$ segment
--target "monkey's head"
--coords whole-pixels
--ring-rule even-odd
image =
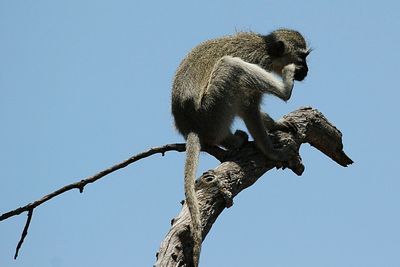
[[[296,70],[294,78],[298,81],[302,81],[307,76],[308,70],[306,59],[309,54],[311,50],[307,48],[306,42],[303,36],[298,32],[293,30],[287,29],[279,29],[274,31],[265,37],[267,45],[268,53],[271,59],[272,63],[272,70],[278,74],[281,75],[283,68],[287,65],[293,63],[296,65]]]

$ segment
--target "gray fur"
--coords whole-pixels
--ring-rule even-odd
[[[235,117],[242,118],[260,150],[271,160],[285,161],[294,155],[274,149],[267,132],[275,129],[286,130],[294,129],[291,125],[275,121],[267,114],[260,111],[260,105],[263,94],[272,94],[286,101],[290,98],[295,80],[303,80],[308,72],[306,57],[309,53],[304,38],[296,31],[285,29],[281,29],[264,36],[254,33],[243,32],[235,35],[207,41],[194,48],[181,63],[176,72],[173,84],[172,95],[172,111],[177,129],[187,140],[187,154],[185,166],[185,192],[188,206],[192,220],[192,233],[194,240],[193,258],[194,266],[197,267],[201,245],[201,231],[199,206],[195,195],[194,186],[199,152],[202,145],[221,145],[229,149],[237,147],[244,143],[245,136],[239,132],[232,134],[231,125]]]

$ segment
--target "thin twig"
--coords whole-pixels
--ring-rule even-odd
[[[133,156],[122,162],[117,164],[94,175],[86,178],[78,182],[73,183],[65,186],[49,194],[44,196],[40,199],[26,205],[0,215],[0,221],[2,221],[9,218],[20,214],[27,211],[32,210],[38,206],[57,196],[73,189],[78,189],[82,193],[85,186],[90,183],[94,183],[101,178],[109,174],[125,167],[137,161],[155,154],[160,153],[163,155],[169,151],[176,151],[181,152],[185,151],[185,144],[181,143],[182,144],[169,144],[159,147],[152,148],[147,151],[138,154]],[[225,151],[217,147],[207,147],[203,150],[214,156],[221,161],[224,156]]]
[[[20,239],[16,248],[16,253],[15,251],[14,259],[17,259],[19,251],[24,241],[24,240],[28,233],[28,231],[32,217],[33,213],[33,209],[32,209],[28,211],[27,220],[24,228]]]
[[[125,167],[137,161],[155,154],[160,153],[164,156],[165,152],[172,151],[176,151],[181,152],[185,151],[185,144],[181,143],[182,144],[169,144],[159,147],[152,148],[147,151],[138,154],[131,157],[126,160],[85,179],[65,186],[51,193],[44,196],[40,199],[26,205],[0,215],[0,222],[14,216],[18,215],[24,212],[28,212],[28,217],[15,253],[14,259],[16,259],[19,251],[28,232],[29,227],[34,209],[44,203],[55,197],[73,189],[78,189],[81,194],[87,184],[92,183],[109,174]],[[221,161],[225,157],[226,151],[217,147],[206,147],[202,150],[212,155]]]

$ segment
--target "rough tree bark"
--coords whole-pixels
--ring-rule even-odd
[[[276,142],[282,145],[283,149],[295,150],[298,156],[284,165],[279,162],[268,161],[255,147],[251,141],[238,151],[226,153],[223,157],[219,157],[221,164],[213,170],[207,171],[196,182],[196,192],[200,205],[203,230],[203,240],[222,211],[233,204],[233,198],[244,189],[254,184],[264,173],[273,168],[287,167],[298,175],[303,174],[304,168],[298,153],[301,144],[308,143],[328,156],[342,166],[347,166],[354,162],[343,152],[342,133],[334,126],[317,110],[307,107],[290,113],[283,118],[292,122],[297,126],[297,133],[276,132],[270,135]],[[187,207],[184,203],[178,216],[171,221],[171,227],[160,247],[155,265],[159,267],[192,266],[192,241],[190,233],[190,215]]]

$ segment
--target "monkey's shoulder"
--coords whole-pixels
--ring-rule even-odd
[[[234,35],[230,35],[208,40],[201,43],[192,49],[182,61],[179,68],[185,70],[191,69],[201,72],[201,70],[210,70],[218,60],[224,56],[228,56],[239,57],[246,61],[255,62],[266,56],[266,46],[265,41],[261,35],[251,32],[239,32]]]
[[[217,38],[208,40],[201,43],[192,50],[189,55],[196,57],[197,56],[206,56],[208,55],[213,58],[219,58],[225,55],[230,55],[234,56],[238,54],[242,53],[251,49],[256,50],[260,48],[265,48],[265,42],[261,35],[251,32],[239,32],[234,35],[230,35],[224,36]]]
[[[268,55],[265,41],[261,35],[251,32],[240,32],[234,35],[225,36],[208,40],[200,44],[191,50],[182,61],[176,71],[174,81],[174,88],[187,87],[192,87],[201,88],[207,84],[210,76],[216,64],[222,57],[227,56],[238,57],[247,62],[257,64],[263,67],[268,60]]]

